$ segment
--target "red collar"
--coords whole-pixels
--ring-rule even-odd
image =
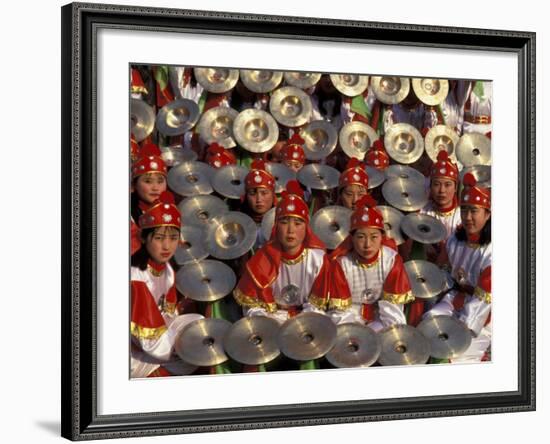
[[[378,250],[376,254],[371,258],[370,259],[366,258],[363,257],[358,254],[355,254],[356,258],[357,258],[358,262],[364,265],[369,266],[376,262],[378,259],[380,254],[380,250]]]
[[[151,259],[149,259],[148,262],[148,266],[152,268],[155,271],[159,273],[165,270],[166,268],[166,263],[160,263],[162,264],[157,263]]]
[[[456,195],[455,195],[450,206],[446,208],[440,208],[434,201],[434,205],[439,213],[448,213],[456,209],[458,205],[458,199]]]
[[[305,247],[303,242],[298,252],[297,253],[292,255],[287,253],[283,251],[281,251],[281,255],[282,259],[287,261],[291,261],[297,258],[303,253]]]
[[[479,243],[480,237],[481,237],[479,233],[477,234],[469,235],[467,234],[468,243],[472,243],[475,244]]]

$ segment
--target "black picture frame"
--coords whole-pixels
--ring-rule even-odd
[[[525,411],[535,410],[535,45],[535,33],[525,32],[334,20],[329,19],[259,15],[92,4],[73,3],[62,7],[62,129],[62,436],[72,440],[112,438],[278,427]],[[457,395],[320,403],[101,416],[97,414],[96,347],[96,267],[97,255],[96,232],[97,194],[95,69],[96,31],[99,27],[184,32],[356,43],[395,44],[410,46],[510,52],[517,56],[519,69],[518,126],[519,222],[518,311],[518,387],[516,391]]]

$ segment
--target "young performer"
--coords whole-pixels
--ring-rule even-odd
[[[317,238],[310,228],[308,208],[302,197],[303,192],[297,181],[290,180],[277,206],[275,224],[271,238],[247,263],[245,269],[233,294],[238,303],[243,306],[245,315],[250,316],[262,315],[272,317],[281,323],[301,311],[315,311],[322,312],[325,305],[324,295],[327,291],[323,286],[327,281],[328,263],[323,242]]]
[[[141,229],[141,248],[131,257],[131,323],[130,328],[132,341],[131,350],[131,376],[135,378],[178,375],[178,360],[173,357],[174,342],[182,328],[190,322],[203,317],[198,314],[177,315],[177,295],[175,285],[175,273],[169,263],[177,248],[180,237],[180,214],[170,194],[166,192],[146,211],[139,217],[139,225]]]
[[[350,234],[330,255],[330,278],[328,308],[330,315],[336,323],[351,322],[365,323],[376,331],[391,325],[407,323],[403,308],[405,304],[414,300],[409,280],[401,258],[397,252],[393,241],[385,237],[383,216],[376,208],[376,202],[366,194],[358,203],[352,215]]]
[[[356,158],[351,158],[348,162],[345,169],[341,174],[339,180],[339,203],[343,206],[350,209],[355,210],[357,202],[364,196],[367,195],[368,189],[368,176],[365,170],[364,164]]]
[[[282,151],[282,158],[281,163],[282,163],[297,173],[305,164],[305,154],[303,148],[305,142],[303,138],[297,133],[290,138],[285,146]]]

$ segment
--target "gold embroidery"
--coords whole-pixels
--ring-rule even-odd
[[[147,89],[143,86],[141,86],[133,85],[131,88],[131,92],[135,94],[136,93],[142,94],[146,94],[148,93]]]
[[[131,334],[136,337],[142,339],[157,339],[167,330],[166,326],[163,326],[152,328],[143,327],[131,321]]]
[[[309,297],[308,301],[313,305],[318,308],[324,310],[326,310],[327,300],[327,298],[320,297],[312,293]]]
[[[148,271],[154,276],[156,277],[160,277],[163,273],[165,269],[165,268],[159,271],[155,270],[152,266],[148,264],[147,267]]]
[[[488,304],[490,304],[492,299],[491,297],[491,293],[486,291],[479,287],[476,287],[474,291],[474,295],[479,299],[484,302]]]
[[[165,302],[164,307],[164,311],[169,314],[174,314],[176,311],[176,303]]]
[[[307,255],[308,249],[306,248],[305,247],[303,251],[297,258],[293,259],[287,259],[281,258],[282,262],[288,265],[294,265],[298,263],[302,262]]]
[[[415,299],[411,291],[401,294],[396,294],[388,293],[384,291],[383,293],[382,300],[389,302],[393,304],[405,304],[414,301]]]
[[[236,288],[233,292],[234,299],[236,300],[239,305],[244,306],[248,308],[253,308],[260,307],[265,309],[271,313],[277,311],[277,303],[267,303],[259,300],[251,296],[244,294],[240,289]]]
[[[328,308],[331,309],[344,310],[348,308],[352,305],[352,299],[350,298],[343,299],[341,298],[333,298],[331,297],[328,302]]]

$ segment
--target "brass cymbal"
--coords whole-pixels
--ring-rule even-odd
[[[257,233],[257,227],[254,221],[251,217],[244,213],[236,211],[231,211],[213,219],[208,225],[206,233],[206,248],[210,255],[218,259],[224,260],[237,258],[248,252],[253,246],[255,242]]]
[[[385,173],[381,171],[376,168],[366,165],[365,167],[365,171],[366,171],[369,179],[368,184],[368,189],[372,189],[377,187],[381,185],[386,179]]]
[[[246,150],[255,153],[262,153],[268,151],[274,146],[278,139],[279,135],[279,131],[277,123],[273,117],[268,113],[264,111],[255,109],[247,109],[240,112],[233,122],[233,132],[235,139],[240,146]]]
[[[413,90],[420,101],[429,106],[435,106],[441,104],[447,97],[449,90],[449,84],[448,80],[431,78],[413,78],[412,81]]]
[[[433,316],[422,321],[416,328],[427,338],[431,346],[431,356],[439,359],[456,358],[465,352],[470,346],[472,339],[471,333],[464,323],[451,316]]]
[[[364,75],[350,74],[331,74],[330,78],[334,86],[338,91],[344,95],[349,97],[353,97],[357,96],[361,94],[367,89],[369,81],[369,76]]]
[[[417,170],[409,166],[403,165],[394,164],[387,167],[384,173],[387,179],[396,178],[400,178],[404,180],[408,180],[415,181],[423,186],[425,184],[426,180],[425,176]]]
[[[448,153],[450,160],[456,164],[457,162],[456,149],[459,139],[458,134],[451,128],[445,125],[436,125],[427,132],[425,139],[425,149],[427,154],[434,163],[437,161],[437,157],[440,151],[445,151]]]
[[[288,181],[296,179],[296,172],[292,170],[284,164],[272,162],[266,162],[266,170],[274,177],[276,181],[275,192],[280,193],[285,189]]]
[[[333,124],[324,120],[317,120],[311,122],[299,131],[305,142],[303,148],[307,160],[319,160],[328,156],[336,147],[338,139],[338,132]]]
[[[212,93],[223,93],[232,89],[236,84],[239,78],[239,69],[217,68],[194,68],[194,74],[197,81],[203,88]]]
[[[405,123],[398,123],[391,126],[386,132],[384,138],[384,145],[389,156],[396,161],[403,164],[409,164],[413,163],[421,157],[424,150],[424,141],[420,132],[412,125]]]
[[[177,264],[182,265],[200,261],[208,257],[208,253],[205,248],[204,243],[204,230],[202,227],[190,225],[184,226],[183,225],[180,230],[180,242],[175,253],[174,258]]]
[[[271,113],[278,123],[288,127],[297,127],[306,124],[310,119],[312,111],[312,105],[310,96],[300,89],[292,86],[280,87],[272,93],[270,100],[269,106]]]
[[[377,208],[382,214],[384,220],[384,224],[386,236],[392,239],[399,245],[404,242],[404,238],[402,234],[400,229],[401,221],[404,216],[400,211],[390,206],[377,206]]]
[[[298,180],[305,186],[313,189],[326,190],[334,188],[338,186],[340,172],[334,168],[323,164],[308,164],[301,168],[297,175]]]
[[[438,243],[446,239],[447,233],[445,226],[441,221],[434,217],[426,214],[413,213],[405,216],[404,217],[401,222],[401,230],[410,238],[418,242],[425,244],[433,244]]]
[[[311,220],[311,227],[314,232],[325,244],[328,249],[334,249],[348,236],[351,224],[350,221],[352,210],[341,206],[334,205],[322,208],[315,213]]]
[[[335,343],[332,349],[327,353],[326,358],[332,365],[339,368],[362,367],[367,367],[375,363],[379,356],[381,351],[381,346],[379,337],[373,330],[365,325],[358,323],[346,323],[337,325],[337,335]]]
[[[155,124],[155,113],[152,107],[150,106],[144,101],[140,99],[131,99],[130,106],[130,114],[131,132],[133,135],[136,142],[140,142],[150,135],[153,131]]]
[[[202,114],[198,126],[199,131],[202,138],[206,143],[211,144],[215,142],[225,148],[232,148],[236,146],[236,142],[233,133],[233,124],[238,115],[238,112],[230,107],[218,106],[219,107],[212,108]]]
[[[396,104],[402,101],[409,94],[410,88],[410,80],[406,77],[397,77],[371,76],[371,84],[375,95],[379,101],[385,104]]]
[[[233,199],[238,199],[245,194],[245,178],[249,171],[247,168],[237,165],[227,165],[218,169],[215,173],[212,179],[212,185],[215,191],[221,195]]]
[[[284,78],[287,84],[302,89],[307,89],[317,84],[321,77],[321,73],[297,72],[284,72]]]
[[[460,173],[460,179],[462,183],[463,178],[466,173],[470,173],[473,174],[477,182],[478,186],[485,188],[491,188],[491,165],[475,165],[468,167],[464,168]]]
[[[382,187],[382,193],[385,200],[391,205],[399,210],[409,212],[418,210],[425,206],[428,201],[428,195],[423,185],[416,181],[393,177],[387,180]]]
[[[228,358],[223,349],[223,341],[225,336],[231,327],[231,323],[223,319],[211,318],[204,318],[192,322],[183,328],[176,339],[174,347],[176,352],[182,360],[197,366],[213,366],[221,364],[228,360]]]
[[[381,352],[378,361],[382,366],[397,365],[407,365],[422,364],[426,363],[430,355],[430,344],[426,338],[416,329],[409,325],[394,325],[384,329],[378,334],[381,342]]]
[[[187,197],[178,204],[178,208],[180,212],[182,224],[183,226],[190,225],[198,226],[204,228],[213,219],[229,211],[229,207],[223,200],[218,197],[210,195],[200,195],[196,196]]]
[[[280,71],[258,70],[252,70],[240,69],[240,78],[244,85],[251,91],[258,93],[266,93],[275,89],[281,82],[284,74]]]
[[[202,261],[188,264],[178,270],[176,274],[176,286],[179,292],[189,299],[202,302],[213,302],[223,298],[229,294],[234,288],[236,284],[236,278],[235,274],[231,268],[221,261],[207,259]]]
[[[169,188],[174,192],[182,196],[191,196],[203,194],[210,194],[213,190],[210,182],[215,170],[206,163],[195,161],[181,163],[173,168],[168,172],[167,180]]]
[[[320,358],[326,354],[334,345],[336,338],[336,327],[332,320],[327,316],[313,312],[306,312],[298,315],[285,321],[279,329],[278,340],[278,344],[282,353],[291,359],[301,361],[307,361]]]
[[[198,105],[194,101],[187,99],[178,99],[167,104],[159,110],[156,119],[156,127],[159,132],[166,136],[174,136],[181,135],[193,128],[199,119],[200,113]]]
[[[433,263],[425,260],[412,260],[405,262],[404,265],[412,288],[412,292],[415,298],[424,299],[429,299],[436,296],[446,289],[446,277],[443,271]]]
[[[491,139],[484,135],[479,133],[467,133],[460,137],[456,149],[456,155],[459,161],[466,167],[477,165],[491,165]]]
[[[280,351],[277,342],[277,336],[279,328],[279,323],[275,320],[271,318],[263,316],[256,316],[252,317],[245,317],[234,323],[225,336],[224,341],[224,348],[226,352],[231,358],[240,363],[248,365],[256,365],[265,364],[272,361],[280,355]]]
[[[363,160],[367,151],[378,138],[376,131],[370,126],[365,123],[357,121],[353,121],[344,125],[340,130],[339,137],[340,145],[345,154],[349,157],[354,157],[360,160]]]
[[[276,206],[265,212],[262,218],[261,227],[262,232],[263,236],[266,240],[270,240],[273,227],[275,220],[276,210]]]
[[[172,146],[160,147],[161,153],[161,157],[164,161],[167,166],[172,167],[176,166],[181,163],[186,162],[197,161],[198,155],[191,149],[185,148],[181,145],[170,145]]]

